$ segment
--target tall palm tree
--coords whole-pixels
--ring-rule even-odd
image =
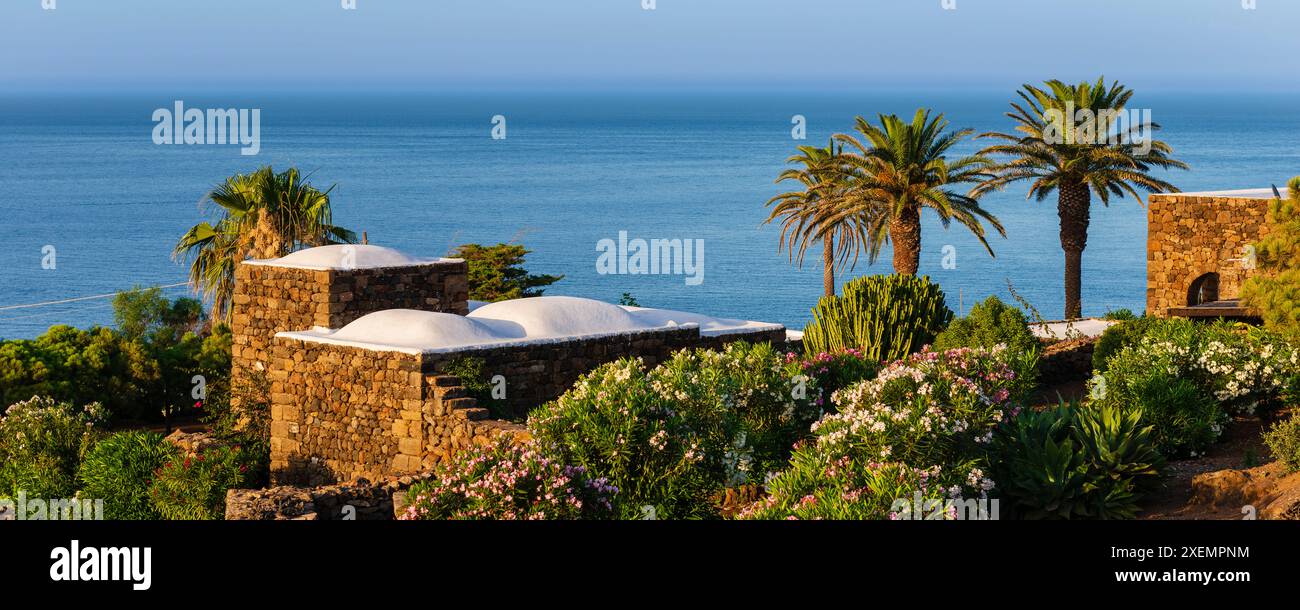
[[[334,187],[321,191],[314,187],[294,167],[279,174],[268,165],[251,173],[232,176],[214,188],[206,198],[219,207],[223,215],[214,224],[204,221],[191,228],[180,238],[173,251],[173,258],[190,260],[190,283],[196,290],[213,299],[213,319],[224,320],[229,316],[235,269],[239,262],[248,258],[277,258],[302,247],[356,242],[355,233],[332,225],[332,212],[329,194]]]
[[[1108,88],[1103,77],[1092,84],[1084,82],[1072,86],[1057,80],[1045,81],[1045,89],[1026,84],[1017,93],[1024,104],[1012,102],[1013,111],[1006,114],[1015,121],[1017,134],[987,133],[981,136],[1005,141],[985,148],[980,154],[1008,155],[1013,159],[999,166],[996,177],[978,187],[982,193],[1022,180],[1032,181],[1027,197],[1042,201],[1054,191],[1058,192],[1059,239],[1065,254],[1065,318],[1070,319],[1081,317],[1081,260],[1086,247],[1092,194],[1096,194],[1106,206],[1112,194],[1122,198],[1127,193],[1142,202],[1135,186],[1149,192],[1177,192],[1173,185],[1150,174],[1151,168],[1187,168],[1186,164],[1169,156],[1173,149],[1165,142],[1139,137],[1159,129],[1159,125],[1146,120],[1119,123],[1116,113],[1123,111],[1133,92],[1114,81]],[[1074,132],[1073,125],[1079,116],[1097,118],[1085,137],[1061,137]]]
[[[1005,230],[999,221],[979,205],[977,192],[962,194],[949,188],[961,184],[978,184],[993,177],[988,170],[993,162],[981,155],[963,157],[951,162],[946,157],[951,148],[972,132],[969,128],[946,132],[947,122],[942,114],[931,118],[929,109],[918,109],[908,124],[895,115],[879,115],[879,126],[857,116],[855,128],[858,135],[836,134],[835,139],[851,146],[856,151],[843,154],[847,172],[844,188],[844,205],[839,206],[828,222],[834,223],[847,216],[866,217],[867,237],[861,242],[867,247],[871,262],[875,261],[883,244],[888,241],[893,245],[893,266],[896,273],[915,275],[919,267],[921,240],[921,209],[927,208],[936,212],[945,229],[953,220],[969,229],[992,255],[981,220],[986,221],[1005,238]]]
[[[770,199],[766,205],[775,205],[764,225],[780,218],[782,228],[779,248],[788,250],[791,260],[801,266],[807,250],[812,244],[820,242],[822,246],[824,295],[831,296],[835,294],[835,268],[856,260],[859,240],[865,236],[861,216],[850,216],[835,223],[827,222],[835,213],[836,206],[841,205],[844,171],[841,165],[840,152],[835,150],[833,140],[824,148],[809,146],[797,146],[799,153],[788,158],[786,162],[800,166],[784,170],[777,179],[777,183],[793,181],[802,185],[801,189],[780,194]]]

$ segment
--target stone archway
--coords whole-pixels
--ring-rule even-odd
[[[1218,272],[1209,272],[1201,275],[1192,281],[1188,289],[1186,305],[1190,307],[1219,300],[1219,283],[1220,278]]]

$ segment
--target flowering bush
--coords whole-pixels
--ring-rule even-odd
[[[807,436],[809,427],[823,412],[817,404],[817,382],[767,343],[734,342],[719,351],[702,349],[681,351],[649,373],[651,389],[673,403],[690,421],[694,433],[707,437],[700,445],[707,448],[723,447],[721,458],[724,485],[732,487],[761,482],[768,473],[786,465],[793,442]]]
[[[1163,320],[1148,327],[1140,343],[1125,348],[1111,358],[1105,375],[1107,392],[1123,391],[1146,377],[1158,374],[1192,381],[1201,391],[1222,403],[1224,408],[1242,413],[1252,413],[1260,406],[1271,407],[1295,385],[1295,380],[1300,373],[1300,351],[1278,335],[1263,331],[1242,332],[1226,323],[1203,325],[1180,319]]]
[[[0,497],[11,497],[24,490],[29,496],[51,498],[70,498],[76,490],[76,474],[83,459],[98,437],[95,427],[107,420],[107,412],[96,402],[79,409],[68,403],[59,403],[50,398],[35,397],[9,406],[0,417]]]
[[[827,415],[812,427],[814,438],[796,448],[790,468],[768,483],[769,496],[743,513],[742,518],[889,518],[895,501],[919,494],[925,499],[948,499],[971,496],[986,497],[995,485],[987,476],[987,453],[996,426],[1019,413],[1018,401],[1028,390],[1010,366],[1016,356],[1001,346],[990,349],[959,348],[942,353],[925,351],[888,365],[876,377],[841,390],[833,397],[841,412]]]
[[[850,347],[834,351],[824,352],[803,358],[793,352],[786,355],[786,363],[796,364],[805,377],[812,380],[817,391],[814,401],[815,406],[827,411],[835,408],[831,401],[832,394],[837,390],[857,382],[874,377],[880,367],[880,363],[868,358],[864,352],[856,348]]]
[[[178,455],[155,473],[154,480],[149,491],[151,501],[162,518],[170,520],[218,520],[224,518],[226,491],[246,485],[250,471],[244,451],[240,446],[229,447],[218,446],[192,456]]]
[[[438,469],[430,480],[416,484],[408,492],[408,507],[399,519],[410,520],[454,519],[459,520],[524,520],[605,519],[613,516],[612,499],[618,490],[604,479],[588,477],[583,467],[564,465],[542,455],[533,444],[519,445],[503,441],[470,452],[451,464]]]
[[[802,377],[799,365],[787,361],[768,344],[730,343],[723,351],[693,350],[679,352],[655,370],[646,373],[640,360],[623,360],[601,366],[581,379],[566,394],[530,415],[529,426],[543,453],[561,463],[583,466],[594,476],[604,477],[621,490],[614,502],[621,518],[688,518],[717,516],[714,496],[724,487],[762,482],[770,470],[786,461],[793,443],[807,434],[808,426],[821,413],[814,403],[816,383]]]
[[[620,490],[614,502],[618,517],[634,519],[647,515],[663,518],[684,518],[713,516],[710,498],[722,482],[720,457],[731,446],[708,429],[709,423],[694,419],[672,399],[656,391],[639,358],[604,364],[583,377],[564,395],[530,414],[528,427],[543,454],[561,463],[580,466],[593,476],[603,477]]]

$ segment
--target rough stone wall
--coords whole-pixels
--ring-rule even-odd
[[[717,349],[733,341],[784,343],[785,330],[733,334],[716,337],[701,337],[695,328],[650,331],[638,333],[560,342],[496,347],[426,355],[424,371],[429,374],[446,373],[450,364],[460,358],[478,358],[484,361],[483,373],[489,379],[498,374],[506,379],[504,404],[493,404],[496,415],[521,420],[531,410],[562,395],[584,374],[605,363],[629,356],[639,356],[651,367],[663,362],[675,351],[696,347]]]
[[[316,270],[241,263],[236,270],[236,284],[232,302],[232,326],[233,362],[235,370],[267,365],[270,358],[268,350],[273,337],[277,332],[310,330],[314,325],[337,329],[366,314],[388,309],[414,309],[461,314],[468,313],[467,263],[460,261],[448,261],[427,265],[347,270]]]
[[[232,489],[227,491],[225,520],[392,520],[397,510],[393,502],[404,496],[404,491],[425,477],[403,476],[372,483],[364,478],[347,483],[310,488],[286,486],[279,486],[262,489]]]
[[[422,355],[397,352],[384,352],[276,337],[271,345],[271,363],[268,374],[271,384],[271,473],[274,482],[319,485],[346,480],[422,472],[471,445],[485,443],[503,435],[522,435],[522,426],[489,419],[454,377],[424,375]]]
[[[1166,318],[1169,307],[1186,307],[1189,288],[1195,279],[1207,273],[1214,272],[1220,274],[1219,299],[1232,299],[1238,296],[1242,284],[1251,272],[1242,261],[1246,246],[1253,244],[1271,230],[1265,221],[1269,200],[1229,197],[1195,196],[1175,194],[1154,194],[1149,197],[1148,214],[1147,277],[1147,314]]]

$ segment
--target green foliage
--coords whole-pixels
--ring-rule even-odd
[[[1103,316],[1103,320],[1116,321],[1128,321],[1135,320],[1139,317],[1131,310],[1127,308],[1109,309]]]
[[[1008,350],[1000,347],[989,350],[957,349],[945,353],[923,352],[889,365],[875,377],[836,392],[834,400],[840,412],[828,414],[812,427],[814,438],[797,446],[788,468],[768,482],[768,496],[743,512],[741,518],[768,519],[885,519],[899,516],[895,501],[912,501],[918,493],[923,500],[984,499],[995,483],[987,477],[989,442],[997,425],[1021,409],[1015,401],[1024,392],[1017,385]]]
[[[523,267],[528,252],[522,245],[501,243],[493,246],[485,246],[478,244],[465,244],[456,249],[453,256],[465,259],[468,265],[469,299],[491,302],[520,298],[542,296],[545,287],[561,280],[564,276],[529,274]]]
[[[1295,472],[1300,471],[1300,416],[1293,415],[1289,418],[1276,423],[1263,436],[1265,442],[1274,458],[1282,463],[1288,472]]]
[[[583,467],[590,476],[603,477],[620,490],[613,503],[620,518],[706,518],[718,515],[714,496],[725,487],[761,481],[769,468],[786,460],[790,445],[802,435],[818,411],[811,401],[816,389],[798,387],[799,369],[766,344],[732,343],[721,353],[704,350],[684,351],[648,373],[638,360],[624,360],[604,365],[580,379],[567,394],[531,414],[528,425],[542,452],[558,462]]]
[[[157,520],[160,516],[149,497],[149,489],[156,472],[177,456],[177,448],[158,434],[145,431],[127,431],[113,434],[98,442],[85,458],[78,473],[78,478],[82,485],[81,497],[104,500],[104,517],[111,520]]]
[[[927,277],[895,274],[891,275],[861,277],[846,283],[840,296],[822,297],[813,311],[814,321],[805,326],[803,344],[806,353],[835,352],[851,347],[861,349],[867,357],[879,361],[896,360],[931,343],[937,334],[947,326],[953,315],[946,305],[943,291]]]
[[[513,420],[522,418],[523,414],[516,413],[507,400],[494,398],[491,378],[485,369],[486,363],[483,358],[466,356],[452,359],[445,366],[444,373],[458,377],[461,381],[463,386],[471,397],[475,398],[479,406],[486,408],[494,419]]]
[[[1214,398],[1205,394],[1194,382],[1157,373],[1136,378],[1128,393],[1116,393],[1118,400],[1104,401],[1113,404],[1124,404],[1141,412],[1143,423],[1152,426],[1152,441],[1162,454],[1170,458],[1193,457],[1204,454],[1220,437],[1229,418]]]
[[[607,519],[613,516],[612,496],[618,491],[603,479],[588,477],[582,467],[564,465],[542,455],[533,444],[521,445],[505,440],[486,447],[472,449],[458,457],[453,463],[439,467],[430,479],[415,484],[407,491],[408,505],[400,520],[527,520]]]
[[[1300,335],[1300,263],[1294,254],[1300,249],[1300,175],[1288,182],[1289,194],[1288,199],[1274,199],[1270,204],[1266,220],[1273,229],[1253,247],[1258,271],[1243,283],[1241,298],[1243,304],[1258,311],[1268,328],[1294,336]]]
[[[641,306],[634,296],[630,293],[624,292],[620,298],[619,303],[620,305],[634,307],[639,307]]]
[[[71,498],[77,489],[76,474],[84,458],[99,437],[95,426],[104,422],[103,410],[97,403],[81,408],[40,396],[10,405],[0,417],[0,497],[13,497],[23,490],[29,497],[48,498]]]
[[[243,369],[235,381],[209,388],[209,399],[204,406],[203,421],[208,425],[213,436],[224,444],[241,447],[247,467],[247,483],[252,486],[261,486],[269,481],[271,405],[271,383],[266,370]]]
[[[997,296],[992,296],[973,306],[968,315],[954,320],[934,341],[934,350],[941,351],[961,347],[976,347],[989,348],[1002,344],[1015,351],[1039,351],[1040,343],[1030,329],[1028,320],[1023,312],[1004,303]]]
[[[1120,323],[1111,326],[1105,330],[1094,346],[1093,359],[1093,368],[1096,373],[1103,373],[1107,370],[1109,360],[1124,348],[1140,344],[1148,331],[1153,325],[1160,323],[1160,319],[1147,316],[1129,319],[1121,319]]]
[[[164,520],[218,520],[224,518],[226,493],[229,489],[243,487],[248,484],[248,457],[241,447],[218,446],[192,456],[177,455],[158,471],[149,489],[149,496],[154,507]]]
[[[81,405],[101,400],[115,420],[132,419],[158,420],[164,410],[174,411],[192,404],[193,375],[203,375],[209,385],[218,384],[230,373],[231,332],[224,324],[201,336],[193,332],[201,317],[192,299],[165,300],[156,289],[119,294],[115,299],[115,315],[123,326],[121,331],[99,327],[83,330],[61,325],[53,326],[36,339],[0,341],[0,404],[7,405],[35,394]]]
[[[1164,461],[1155,448],[1150,426],[1142,425],[1140,411],[1104,407],[1062,405],[1040,412],[1024,412],[1006,424],[995,438],[995,471],[1003,496],[1012,502],[1016,515],[1032,519],[1068,519],[1077,518],[1126,519],[1135,517],[1142,496],[1158,478]]]

